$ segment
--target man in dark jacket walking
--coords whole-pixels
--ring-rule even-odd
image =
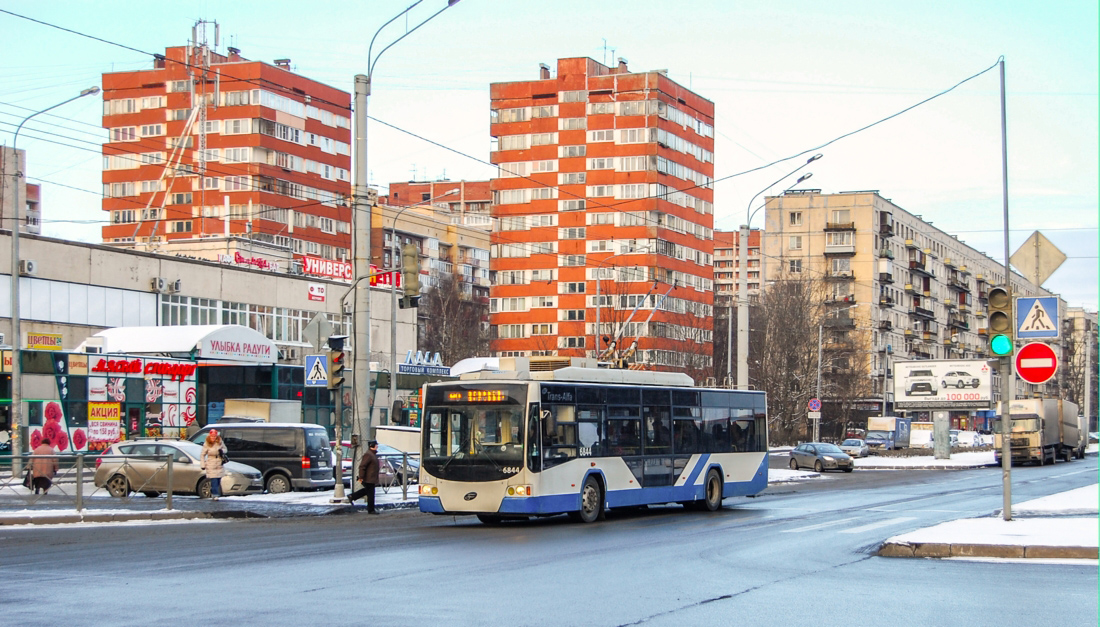
[[[354,504],[354,500],[367,496],[368,514],[378,514],[375,505],[375,489],[378,479],[380,467],[377,452],[378,442],[372,439],[368,444],[368,450],[363,454],[359,466],[359,480],[364,486],[348,496],[349,503]]]

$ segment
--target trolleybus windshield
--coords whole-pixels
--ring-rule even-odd
[[[453,386],[430,387],[425,403],[423,466],[432,476],[455,481],[496,481],[518,473],[524,463],[523,438],[527,386],[521,385],[503,385],[490,388],[483,386],[469,388],[457,383]]]

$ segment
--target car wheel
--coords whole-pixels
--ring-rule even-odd
[[[798,470],[799,466],[797,461],[793,456],[790,461],[790,468],[793,470]]]
[[[128,479],[124,476],[120,474],[116,474],[109,479],[106,483],[106,485],[108,492],[111,496],[120,498],[125,497],[130,493],[130,487]]]
[[[704,504],[707,510],[712,512],[720,509],[722,504],[723,494],[723,484],[719,473],[715,468],[708,472],[705,488],[705,499]]]
[[[814,464],[814,470],[819,473],[823,471],[823,466],[820,460],[816,460]]]
[[[603,516],[602,495],[602,491],[597,480],[590,475],[585,482],[581,494],[580,510],[576,513],[580,522],[586,523],[590,523],[594,522]]]
[[[161,492],[155,491],[143,491],[143,495],[147,497],[148,498],[155,498],[159,496]]]
[[[289,478],[284,475],[277,473],[268,478],[267,485],[267,492],[273,494],[285,493],[291,491],[292,487]]]
[[[941,381],[941,387],[942,387],[946,388],[948,385],[946,381]]]
[[[202,499],[207,499],[212,498],[212,490],[210,480],[202,477],[196,487],[196,494]]]
[[[958,389],[962,389],[967,386],[966,385],[961,379],[957,384],[956,388],[957,387]]]

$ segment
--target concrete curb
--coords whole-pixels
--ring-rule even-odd
[[[854,470],[954,470],[971,469],[995,467],[997,464],[974,464],[972,465],[942,466],[931,465],[923,466],[914,466],[910,465],[898,466],[875,465],[871,466],[856,466]]]
[[[1098,559],[1098,547],[1001,545],[923,543],[887,542],[880,547],[876,554],[882,557],[941,558],[954,557],[1023,558]]]
[[[0,526],[26,525],[65,524],[85,522],[121,522],[155,520],[159,521],[168,520],[187,520],[212,517],[206,513],[190,511],[174,510],[155,510],[153,511],[118,512],[59,512],[55,514],[32,516],[6,516],[0,517]]]

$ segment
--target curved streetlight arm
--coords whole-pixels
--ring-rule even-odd
[[[811,163],[821,158],[823,155],[819,153],[810,158],[803,164],[780,178],[757,193],[751,198],[746,211],[747,218],[745,224],[747,227],[751,222],[751,218],[756,212],[752,210],[752,206],[756,198],[785,179],[806,167]],[[796,185],[809,178],[808,174],[794,183]]]
[[[458,0],[449,0],[446,6],[434,13],[411,29],[408,30],[380,51],[373,61],[370,60],[371,49],[375,39],[382,29],[403,15],[407,14],[410,10],[419,4],[423,0],[418,0],[414,4],[409,6],[406,10],[396,16],[384,24],[375,34],[368,49],[368,65],[367,80],[369,85],[373,72],[374,66],[385,51],[415,31],[458,2]]]

